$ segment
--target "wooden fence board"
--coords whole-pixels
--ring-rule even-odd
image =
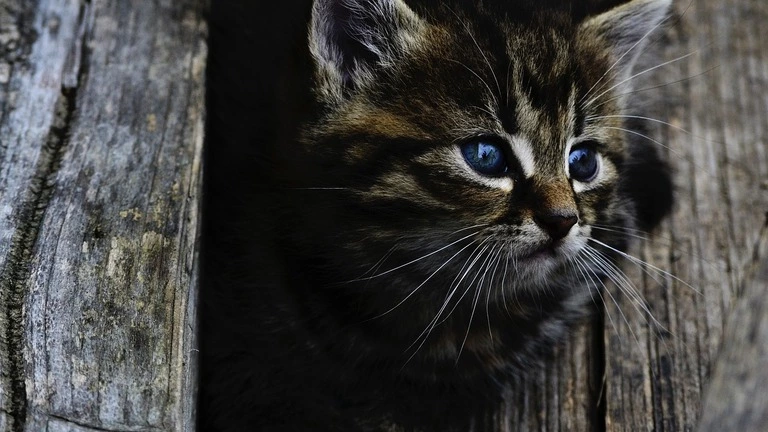
[[[11,63],[0,126],[0,229],[1,309],[0,402],[9,430],[193,430],[196,380],[195,329],[198,225],[204,116],[204,76],[206,57],[205,1],[194,0],[145,2],[41,0],[36,6],[27,58]]]
[[[631,253],[656,267],[667,270],[671,275],[625,263],[624,269],[647,302],[656,323],[645,313],[638,313],[629,297],[615,289],[618,306],[609,301],[605,313],[612,315],[617,328],[605,322],[607,430],[693,430],[701,413],[701,399],[722,342],[723,326],[733,302],[743,288],[758,289],[745,275],[755,259],[768,259],[756,246],[768,211],[766,143],[768,139],[765,115],[766,74],[765,56],[768,33],[763,24],[768,16],[768,4],[759,0],[698,0],[676,2],[676,15],[664,37],[657,43],[664,47],[664,61],[688,56],[652,74],[652,78],[640,81],[644,87],[660,86],[649,99],[648,116],[667,122],[642,121],[662,147],[675,172],[676,202],[674,214],[648,241],[640,242]],[[746,344],[737,349],[750,356],[754,350]],[[710,430],[749,430],[727,428]],[[620,313],[628,315],[625,323]]]
[[[768,340],[768,261],[765,257],[768,252],[768,220],[765,221],[757,249],[753,255],[753,262],[744,285],[744,290],[730,314],[723,341],[723,349],[715,366],[703,403],[700,431],[751,431],[763,430],[768,427]]]

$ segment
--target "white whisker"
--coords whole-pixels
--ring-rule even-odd
[[[357,278],[364,278],[367,274],[371,273],[375,274],[378,270],[384,263],[389,256],[395,251],[402,241],[402,237],[400,240],[396,241],[394,245],[372,266]]]
[[[481,276],[479,272],[474,275],[474,277],[468,282],[467,287],[451,309],[443,320],[437,324],[441,324],[449,319],[452,314],[472,287],[476,280]],[[479,265],[482,267],[486,265],[490,258],[490,251],[487,256],[483,260],[483,262]],[[485,252],[490,245],[487,245],[481,253],[481,254]],[[458,283],[456,287],[458,289]]]
[[[649,121],[667,126],[671,128],[682,132],[690,136],[701,140],[708,143],[724,145],[725,143],[707,139],[707,138],[695,135],[691,132],[679,126],[674,125],[668,122],[653,118],[643,116],[633,115],[605,115],[603,116],[591,116],[587,117],[588,120],[597,119],[619,118],[632,119],[644,120]]]
[[[618,328],[610,313],[607,308],[607,305],[599,287],[594,283],[595,279],[607,292],[607,288],[602,281],[600,277],[596,275],[593,271],[591,272],[593,276],[589,276],[589,267],[583,257],[577,256],[574,262],[578,267],[580,272],[584,275],[584,279],[589,281],[595,285],[595,292],[597,292],[602,304],[602,308],[608,317],[610,323],[616,334],[619,334]],[[590,291],[590,295],[594,303],[594,298]]]
[[[609,73],[621,63],[623,59],[633,51],[641,44],[655,31],[663,24],[671,18],[671,15],[656,23],[657,24],[648,31],[620,56],[615,61],[585,94],[578,102],[579,104],[590,95],[591,92],[607,77]]]
[[[470,234],[450,243],[449,244],[406,263],[380,273],[370,276],[362,278],[357,278],[344,283],[348,283],[371,279],[380,277],[413,264],[427,258],[440,252],[460,242],[478,234],[481,231],[477,231]],[[485,225],[483,224],[470,227],[464,228],[456,232],[463,231]]]
[[[634,262],[643,266],[646,266],[662,274],[672,278],[686,286],[692,290],[699,295],[703,295],[700,291],[691,285],[674,275],[653,265],[631,255],[610,246],[600,241],[593,238],[588,239],[600,245],[617,253],[633,262]]]
[[[425,344],[434,328],[442,322],[438,323],[441,315],[448,305],[453,295],[461,282],[487,248],[487,245],[483,246],[490,238],[487,238],[480,242],[470,255],[462,269],[467,268],[463,275],[456,285],[456,287],[448,294],[441,307],[435,316],[425,328],[406,349],[406,352],[419,342],[420,339],[421,341],[406,361],[403,366],[407,365],[419,351],[424,344]],[[472,260],[468,267],[467,266],[468,260]],[[458,273],[461,274],[461,269]],[[481,250],[477,252],[479,248]]]
[[[426,278],[423,282],[414,289],[404,298],[398,303],[390,309],[383,313],[371,319],[380,318],[384,316],[393,311],[405,302],[438,273],[442,269],[447,265],[457,256],[473,244],[473,242],[471,242],[463,247],[457,252],[449,258]]]
[[[486,300],[486,313],[487,321],[491,343],[493,343],[493,338],[490,320],[489,304],[491,295],[493,290],[495,277],[500,263],[502,259],[502,252],[504,252],[505,247],[505,243],[499,243],[499,247],[497,252],[494,258],[495,262],[489,281],[489,286],[487,291]],[[502,287],[502,293],[503,291],[503,285]]]
[[[606,129],[620,130],[620,131],[644,138],[666,149],[671,153],[681,158],[681,159],[686,160],[693,164],[697,168],[706,171],[701,167],[697,164],[689,160],[685,155],[680,153],[669,146],[661,142],[641,133],[628,129],[619,127],[609,126],[605,126]]]
[[[699,254],[692,251],[685,250],[679,247],[675,246],[675,240],[657,233],[653,233],[653,238],[642,234],[649,234],[645,231],[640,229],[634,229],[627,227],[614,226],[595,224],[591,224],[591,228],[601,231],[609,232],[624,236],[629,237],[648,242],[659,242],[667,247],[671,248],[671,251],[689,255],[694,258],[711,265],[715,265],[713,261],[704,257]]]
[[[495,81],[499,96],[501,95],[500,84],[495,73],[493,68],[489,60],[477,41],[466,22],[462,20],[458,14],[454,10],[449,7],[447,7],[454,15],[464,28],[466,32],[472,40],[474,44],[478,51],[481,55],[489,69]],[[492,95],[498,107],[498,101],[493,93]]]
[[[677,80],[640,89],[636,89],[622,93],[617,94],[609,98],[607,98],[597,104],[591,105],[593,110],[598,108],[608,103],[626,96],[653,90],[688,81],[701,76],[705,75],[719,67],[719,65],[715,65],[700,73]]]
[[[460,347],[456,360],[457,365],[471,329],[471,327],[482,290],[483,283],[489,269],[493,254],[496,249],[492,245],[491,250],[482,265],[485,268],[480,279],[475,287],[475,295],[473,296],[472,309],[464,338]],[[464,296],[463,296],[457,301],[456,305],[458,305],[461,300]],[[449,312],[448,316],[450,316]]]
[[[493,99],[496,105],[498,106],[498,101],[491,88],[483,78],[473,70],[472,69],[461,62],[453,59],[446,59],[449,61],[456,63],[460,65],[466,69],[480,80],[485,86],[489,93],[489,94]]]
[[[604,289],[605,293],[609,296],[619,312],[631,335],[637,344],[639,352],[644,354],[639,339],[633,330],[631,325],[618,302],[612,294],[599,277],[591,268],[587,267],[587,270],[591,272],[599,280]],[[597,264],[592,257],[586,256],[595,264]],[[610,275],[606,275],[609,279],[613,280]],[[614,324],[614,329],[619,333]]]
[[[625,293],[631,302],[641,315],[650,317],[654,324],[663,330],[668,332],[668,329],[656,319],[649,307],[638,290],[624,272],[597,250],[587,246],[585,253],[591,256],[594,263],[599,267],[601,271],[605,272],[621,291]],[[651,323],[645,319],[647,324]]]
[[[509,80],[510,71],[512,64],[512,59],[510,58],[507,69],[506,73],[506,77],[505,86],[506,84],[505,91],[505,104],[509,106],[509,86],[510,78]]]
[[[634,74],[631,76],[617,83],[593,97],[585,103],[584,103],[583,107],[590,107],[593,102],[597,101],[601,97],[607,93],[634,79],[647,73],[673,63],[680,61],[693,55],[698,53],[700,50],[696,50],[687,54],[646,69]]]
[[[655,326],[668,334],[673,335],[672,331],[660,322],[652,313],[649,307],[643,298],[640,292],[628,278],[612,261],[599,251],[593,248],[589,248],[593,253],[600,254],[595,256],[595,263],[602,262],[604,266],[609,265],[616,270],[607,271],[608,277],[616,284],[617,288],[629,298],[630,302],[646,323],[646,326],[650,328],[652,321]],[[658,337],[667,352],[672,352],[666,340],[662,337]],[[653,278],[652,274],[645,272]],[[652,332],[656,335],[656,330]],[[621,280],[615,278],[621,278]]]

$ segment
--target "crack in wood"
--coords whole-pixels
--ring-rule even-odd
[[[67,417],[53,414],[43,414],[44,416],[59,422],[61,422],[81,428],[89,429],[93,431],[106,432],[157,432],[163,430],[156,428],[148,428],[144,427],[140,428],[127,428],[124,426],[117,428],[112,428],[90,424],[85,422],[78,421]]]
[[[590,401],[591,405],[590,410],[591,422],[595,432],[606,432],[607,404],[605,399],[607,390],[606,381],[607,363],[605,340],[605,333],[606,329],[605,322],[605,309],[601,307],[596,314],[591,327],[592,336],[593,340],[591,349],[594,360],[591,365],[593,373],[590,379]]]
[[[5,375],[9,382],[11,406],[10,413],[13,420],[13,431],[23,431],[27,410],[24,362],[24,334],[23,307],[26,294],[26,284],[30,271],[30,262],[32,258],[40,224],[49,200],[51,189],[62,153],[68,139],[68,133],[74,107],[76,89],[62,89],[56,108],[55,118],[39,158],[35,176],[32,180],[28,193],[28,198],[21,204],[18,218],[20,225],[12,237],[8,263],[4,272],[0,277],[0,290],[5,318],[4,336],[7,347],[6,353],[9,369]]]
[[[24,302],[27,292],[27,283],[31,270],[30,263],[33,257],[40,225],[49,202],[62,156],[70,138],[70,128],[76,108],[77,91],[86,78],[89,52],[85,40],[85,22],[88,4],[82,3],[79,16],[80,24],[79,40],[73,50],[73,54],[78,61],[75,67],[76,82],[72,83],[63,82],[58,100],[56,101],[54,118],[40,153],[35,172],[26,194],[26,198],[19,206],[18,219],[19,225],[12,237],[7,263],[0,276],[0,310],[5,314],[0,319],[0,336],[5,345],[5,352],[0,352],[5,357],[8,368],[0,377],[5,383],[3,387],[9,389],[10,407],[5,411],[11,417],[11,431],[20,432],[24,430],[28,411],[25,379],[24,336]]]

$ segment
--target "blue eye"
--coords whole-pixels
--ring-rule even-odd
[[[481,174],[489,176],[499,176],[505,174],[508,170],[508,166],[503,152],[499,145],[484,141],[473,141],[461,145],[461,150],[464,157],[468,164],[476,171]]]
[[[598,163],[597,152],[593,149],[589,147],[576,147],[571,150],[568,159],[570,176],[575,180],[582,182],[588,182],[595,179],[598,169]]]

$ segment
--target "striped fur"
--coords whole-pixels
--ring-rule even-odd
[[[565,8],[551,7],[520,12],[489,1],[484,8],[460,3],[428,8],[420,15],[400,0],[317,0],[310,30],[310,44],[316,65],[315,88],[320,115],[304,129],[300,156],[286,162],[284,183],[296,188],[329,188],[336,192],[303,197],[295,211],[308,213],[301,219],[300,242],[334,277],[327,282],[356,281],[339,289],[359,298],[363,318],[406,313],[415,318],[402,325],[404,336],[416,339],[436,315],[447,320],[432,330],[417,356],[456,360],[463,343],[469,359],[481,354],[496,359],[483,367],[504,369],[539,344],[562,334],[563,326],[549,325],[552,335],[540,335],[545,323],[578,314],[562,306],[580,304],[569,296],[588,298],[588,290],[570,276],[566,262],[585,246],[593,224],[633,226],[632,197],[622,196],[621,179],[628,153],[620,119],[609,116],[623,112],[625,83],[646,36],[662,20],[668,6],[667,0],[635,0],[600,14],[580,16]],[[481,295],[491,305],[488,319],[491,328],[509,325],[499,306],[504,300],[522,294],[538,296],[544,291],[557,292],[551,307],[559,312],[529,321],[530,338],[513,334],[507,347],[501,334],[496,344],[480,343],[488,334],[487,323],[473,317],[472,295]],[[489,177],[477,173],[463,160],[458,144],[477,137],[489,137],[503,144],[513,171],[506,177]],[[529,258],[550,239],[535,221],[535,214],[552,209],[575,209],[580,220],[547,258]],[[587,141],[597,143],[600,169],[597,179],[586,185],[569,178],[567,158],[571,147]],[[534,305],[521,304],[518,318],[525,316]],[[445,303],[455,311],[450,317],[440,312]],[[469,232],[473,236],[442,249]],[[487,271],[484,281],[474,275]],[[398,268],[425,255],[419,262]],[[470,276],[461,278],[468,267]],[[375,274],[397,268],[381,276]]]
[[[633,149],[619,130],[632,66],[647,37],[665,16],[669,0],[612,1],[618,7],[601,7],[602,1],[573,2],[512,0],[432,2],[425,0],[315,0],[308,32],[313,71],[312,117],[303,123],[298,140],[276,150],[270,177],[279,193],[266,206],[274,220],[279,276],[264,292],[263,313],[254,317],[254,337],[266,351],[255,355],[272,374],[258,373],[254,390],[241,390],[255,399],[246,407],[264,417],[271,411],[294,405],[340,430],[377,430],[381,423],[448,431],[447,425],[460,425],[499,395],[504,383],[540,361],[541,354],[562,338],[570,324],[582,317],[593,286],[571,263],[592,237],[622,249],[622,240],[598,235],[593,224],[633,228],[637,222],[634,197],[627,193],[634,162],[662,165],[652,149]],[[480,136],[503,147],[510,170],[504,176],[479,175],[463,158],[459,145]],[[599,151],[599,173],[595,180],[583,183],[571,178],[567,168],[570,149],[587,141]],[[575,212],[579,219],[564,238],[553,241],[536,216],[548,212]],[[668,207],[651,216],[657,220]]]

